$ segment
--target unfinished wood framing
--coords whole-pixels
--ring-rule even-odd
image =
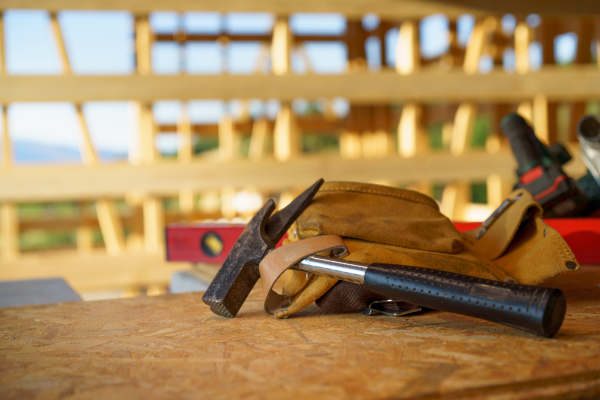
[[[144,225],[144,245],[145,251],[152,254],[159,253],[163,250],[165,245],[164,230],[164,209],[162,199],[155,197],[148,197],[143,199]]]
[[[250,142],[249,155],[249,159],[253,161],[260,161],[264,156],[266,149],[265,149],[267,137],[269,132],[269,127],[268,122],[265,118],[260,118],[253,122],[251,137]]]
[[[5,103],[2,107],[2,167],[5,169],[9,168],[12,164],[13,159],[12,150],[12,144],[10,136],[9,126],[8,119],[8,107]]]
[[[486,34],[484,23],[484,21],[478,21],[473,28],[466,49],[463,69],[465,73],[470,75],[478,73],[479,69],[479,63],[483,50],[485,42]]]
[[[287,17],[277,17],[273,27],[273,35],[271,49],[271,64],[273,75],[284,75],[289,73],[291,68],[291,53],[293,46],[293,38]]]
[[[56,13],[50,13],[50,20],[51,26],[55,40],[62,66],[62,73],[68,75],[72,73],[70,64],[64,40],[57,17]]]
[[[477,106],[473,103],[462,103],[459,107],[456,113],[455,120],[453,125],[452,134],[450,145],[450,153],[455,156],[463,155],[468,149],[470,147],[473,127],[477,113]]]
[[[192,130],[188,107],[188,103],[184,102],[181,105],[181,111],[179,120],[177,125],[178,141],[178,160],[185,163],[191,161],[194,155],[194,136]]]
[[[395,71],[382,71],[376,74],[370,72],[336,75],[298,75],[288,74],[283,76],[261,75],[216,75],[212,76],[194,75],[129,76],[0,76],[0,103],[35,101],[67,101],[76,102],[114,100],[131,100],[149,103],[159,100],[236,99],[265,99],[276,98],[282,101],[292,101],[298,98],[310,99],[344,97],[353,103],[384,104],[390,102],[415,102],[427,104],[442,102],[454,103],[464,101],[489,102],[517,102],[532,98],[538,94],[545,94],[549,100],[578,101],[595,98],[600,91],[600,71],[596,65],[579,65],[569,68],[549,66],[527,75],[508,74],[502,70],[495,70],[487,74],[468,75],[459,70],[453,70],[448,72],[436,71],[399,76]],[[202,87],[201,91],[189,90],[195,87]]]
[[[222,161],[230,161],[239,157],[239,146],[240,138],[235,128],[233,119],[231,115],[226,114],[221,117],[219,124],[219,145],[218,149],[219,153],[219,159]]]
[[[100,199],[96,201],[96,211],[105,246],[109,254],[117,254],[125,250],[125,242],[122,224],[116,206],[112,200]],[[92,142],[91,137],[82,109],[81,105],[76,104],[76,112],[80,123],[81,131],[81,155],[84,165],[89,166],[93,166],[98,165],[98,157]],[[80,242],[79,235],[81,235],[82,250],[86,252],[89,245],[89,238],[91,231],[87,232],[83,231],[90,228],[83,226],[78,233],[78,245]]]
[[[361,138],[360,134],[356,132],[347,131],[340,134],[340,154],[342,158],[349,159],[356,159],[361,157],[362,151]]]
[[[6,57],[5,47],[4,24],[4,14],[0,9],[0,75],[2,75],[6,73]]]
[[[556,104],[551,104],[545,95],[540,94],[534,97],[532,110],[533,126],[536,136],[546,145],[554,143],[556,140]]]
[[[181,107],[181,112],[177,127],[178,135],[178,160],[183,163],[187,163],[191,162],[194,156],[193,139],[193,135],[189,115],[188,104],[184,102]],[[191,190],[187,188],[183,188],[179,194],[179,207],[182,213],[189,215],[192,214],[195,208],[195,193]]]
[[[427,137],[421,124],[422,112],[422,106],[410,103],[404,105],[400,118],[398,128],[398,151],[401,156],[406,157],[413,157],[417,155],[426,152],[428,148]]]
[[[143,287],[154,284],[168,284],[172,273],[181,270],[190,268],[190,263],[174,262],[167,262],[162,254],[150,254],[142,252],[128,252],[117,255],[110,255],[102,250],[94,250],[88,254],[82,254],[75,251],[63,250],[55,250],[21,255],[20,257],[0,262],[0,280],[17,280],[46,278],[50,276],[61,276],[77,291],[85,291],[119,289],[129,289],[133,283]]]
[[[529,47],[535,32],[520,18],[513,37],[500,33],[499,13],[483,15],[479,8],[500,9],[510,4],[514,11],[527,8],[515,0],[485,5],[468,0],[462,8],[442,0],[435,3],[413,0],[397,0],[392,8],[387,0],[337,2],[261,0],[257,3],[234,0],[215,2],[184,0],[176,3],[159,0],[147,4],[133,0],[106,5],[93,0],[17,0],[0,0],[0,102],[73,101],[82,131],[80,150],[85,167],[55,166],[13,168],[6,105],[3,109],[4,125],[2,137],[4,169],[0,172],[0,232],[2,264],[0,277],[26,278],[47,272],[35,257],[19,254],[19,234],[22,227],[36,227],[34,222],[23,223],[18,219],[17,204],[23,201],[75,200],[81,203],[81,224],[77,230],[78,255],[75,251],[51,260],[70,264],[61,270],[83,288],[108,285],[115,277],[86,281],[87,273],[73,270],[71,256],[88,267],[112,256],[106,264],[133,262],[114,276],[138,292],[142,284],[161,289],[169,276],[147,279],[141,271],[142,264],[163,265],[165,220],[163,198],[179,197],[180,217],[188,221],[201,214],[228,218],[250,216],[248,211],[235,209],[233,200],[242,190],[278,191],[289,186],[290,176],[299,188],[319,178],[401,184],[431,195],[433,183],[445,184],[440,209],[452,219],[485,218],[510,192],[516,163],[496,134],[486,142],[487,152],[469,150],[478,105],[521,102],[518,111],[531,122],[543,143],[555,142],[556,101],[572,103],[571,123],[584,112],[585,103],[600,94],[600,63],[592,66],[588,47],[592,43],[594,22],[587,15],[572,22],[556,18],[560,22],[537,30],[544,47],[544,68],[533,73],[529,59]],[[177,11],[265,11],[276,15],[272,33],[244,37],[262,43],[254,75],[188,75],[154,76],[152,69],[152,46],[155,40],[184,44],[190,40],[218,41],[224,50],[235,35],[188,35],[181,29],[174,33],[154,35],[147,15],[162,8]],[[108,9],[130,11],[134,15],[136,73],[129,76],[73,76],[57,14],[63,9]],[[7,76],[2,12],[8,8],[39,8],[49,10],[51,27],[63,68],[63,76]],[[100,164],[87,127],[81,104],[88,101],[133,101],[139,109],[139,133],[129,154],[130,163]],[[349,73],[334,75],[315,75],[302,44],[312,40],[327,40],[319,36],[293,36],[288,19],[291,14],[304,11],[344,13],[348,18],[346,34],[334,38],[347,44]],[[228,114],[213,126],[192,126],[186,101],[201,99],[242,100],[275,98],[282,104],[275,122],[250,119],[247,108],[237,122]],[[177,160],[163,160],[155,145],[156,126],[152,114],[153,101],[176,100],[184,102],[178,124],[160,127],[178,133],[179,144]],[[422,61],[419,47],[419,19],[440,11],[450,19],[450,50],[439,59]],[[383,40],[387,31],[400,22],[394,69],[385,68],[385,48],[381,51],[382,71],[374,73],[366,68],[365,40],[371,35]],[[340,120],[327,106],[324,118],[305,118],[299,124],[290,104],[297,99],[318,100],[345,97],[351,104],[350,116]],[[340,134],[340,156],[302,156],[301,128],[311,132],[315,128]],[[422,126],[434,103],[460,104],[452,124],[444,113],[436,122],[444,123],[443,144],[448,153],[429,152],[429,138]],[[552,44],[558,30],[571,27],[579,36],[576,65],[566,69],[549,63]],[[477,20],[465,52],[458,46],[455,17],[466,13],[473,14]],[[194,155],[194,134],[219,134],[219,150]],[[488,204],[471,204],[470,187],[472,181],[487,181]],[[404,104],[397,127],[399,155],[390,155],[393,141],[389,131],[395,108],[389,103]],[[501,70],[502,53],[514,40],[517,75]],[[366,32],[359,19],[369,11],[384,19],[376,32]],[[586,171],[576,149],[570,149],[576,160],[565,169],[575,177]],[[290,60],[297,50],[309,73],[294,76]],[[107,252],[101,255],[94,247],[93,232],[100,226]],[[478,74],[482,56],[493,57],[495,68],[489,74]],[[252,131],[248,159],[241,159],[241,135]],[[120,216],[115,202],[117,198],[125,198],[132,207],[132,215]],[[586,14],[600,9],[598,2],[584,0]],[[296,195],[295,189],[282,192],[280,206]],[[273,130],[273,154],[267,154],[266,144]],[[269,56],[271,63],[271,74],[261,74]],[[95,201],[98,221],[87,213]],[[3,267],[18,266],[24,269],[18,273]],[[123,225],[131,232],[125,240]],[[554,2],[548,9],[560,9]],[[432,67],[421,67],[423,61]]]
[[[0,203],[0,225],[1,255],[1,259],[11,259],[19,256],[19,226],[17,205],[10,203]]]
[[[400,26],[398,39],[396,49],[396,54],[395,67],[397,72],[402,75],[407,75],[412,73],[419,69],[421,57],[419,47],[419,25],[418,21],[403,21]]]
[[[96,210],[103,238],[107,252],[112,255],[122,253],[125,249],[125,242],[121,220],[120,220],[118,211],[114,202],[107,200],[96,200]]]
[[[274,131],[274,154],[276,159],[280,161],[286,161],[298,156],[301,152],[300,143],[300,139],[295,115],[290,104],[285,102],[281,106],[276,119]]]
[[[79,217],[76,223],[76,243],[78,252],[85,254],[90,254],[94,247],[93,221],[90,215],[89,208],[90,202],[79,202]],[[28,225],[20,223],[22,229]]]
[[[152,35],[148,18],[148,15],[138,15],[135,19],[135,39],[136,61],[136,70],[138,74],[143,76],[152,74],[151,55]]]
[[[505,13],[526,14],[536,13],[544,15],[577,15],[600,14],[600,6],[596,0],[583,0],[575,2],[548,2],[542,7],[536,2],[517,0],[507,0],[500,2],[492,2],[445,0],[439,0],[434,2],[418,0],[395,0],[392,7],[388,0],[347,0],[343,2],[325,2],[321,0],[307,0],[300,2],[273,0],[254,1],[250,3],[244,0],[225,0],[217,2],[210,0],[181,0],[177,2],[166,0],[157,0],[149,3],[136,0],[124,0],[107,3],[96,0],[54,0],[50,3],[44,0],[0,0],[0,9],[46,9],[50,11],[71,10],[117,10],[130,11],[137,14],[145,14],[155,11],[172,11],[183,12],[187,11],[246,12],[268,12],[280,15],[287,15],[300,12],[314,13],[315,12],[338,13],[351,17],[359,18],[368,13],[372,13],[394,19],[420,18],[439,13],[455,18],[463,14]]]
[[[269,158],[257,163],[247,160],[236,160],[227,163],[203,160],[182,164],[170,159],[147,165],[134,166],[123,163],[113,163],[85,168],[73,166],[20,167],[4,171],[0,176],[0,202],[14,202],[35,201],[42,198],[48,201],[56,201],[73,199],[122,198],[129,193],[146,193],[158,196],[175,196],[184,186],[197,192],[229,185],[236,187],[254,186],[259,190],[275,190],[288,185],[291,176],[299,186],[314,183],[315,179],[365,181],[384,179],[401,184],[424,180],[440,182],[450,182],[458,176],[470,181],[481,180],[494,173],[504,177],[514,177],[515,162],[512,154],[506,150],[493,154],[475,150],[458,158],[445,152],[428,154],[408,159],[399,156],[368,160],[350,160],[335,156],[313,155],[296,158],[284,163]],[[577,147],[570,148],[575,159],[565,167],[567,172],[576,176],[586,169],[579,156]]]
[[[518,74],[525,74],[529,72],[531,68],[530,63],[529,47],[531,42],[533,41],[533,29],[528,26],[526,22],[523,21],[518,23],[514,33],[515,43],[515,69]]]

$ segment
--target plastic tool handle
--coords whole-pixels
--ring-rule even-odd
[[[364,286],[370,290],[397,300],[401,300],[437,310],[450,312],[482,319],[506,325],[551,338],[559,329],[566,313],[566,299],[561,289],[513,284],[477,278],[469,276],[425,268],[386,264],[372,264],[367,268],[364,279]]]
[[[519,168],[523,172],[527,172],[528,169],[542,163],[542,155],[539,148],[539,144],[536,139],[532,129],[522,117],[517,114],[510,114],[501,120],[501,128],[505,135],[508,139]]]

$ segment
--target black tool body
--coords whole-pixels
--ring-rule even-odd
[[[391,298],[417,304],[423,307],[465,315],[518,328],[546,337],[554,336],[562,324],[566,310],[566,299],[561,289],[507,283],[425,268],[386,264],[371,264],[365,271],[364,286],[370,290]]]

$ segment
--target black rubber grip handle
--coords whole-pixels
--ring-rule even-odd
[[[505,135],[508,139],[514,155],[520,169],[533,164],[542,164],[542,154],[539,148],[539,144],[532,129],[522,117],[517,114],[510,114],[502,119],[501,124],[501,128]]]
[[[537,286],[520,285],[484,279],[432,269],[388,264],[371,264],[366,271],[363,285],[370,290],[391,298],[417,304],[424,307],[482,319],[517,328],[550,338],[559,330],[566,312],[566,298],[560,289]]]

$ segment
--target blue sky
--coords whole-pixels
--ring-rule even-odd
[[[98,75],[129,74],[134,70],[133,16],[125,12],[98,12],[66,11],[58,14],[73,73]],[[22,75],[59,74],[62,68],[49,24],[49,15],[43,11],[8,10],[5,14],[6,57],[8,73]],[[31,141],[65,147],[77,147],[79,131],[72,104],[67,103],[14,103],[9,108],[9,119],[11,135],[15,141]],[[189,32],[218,32],[222,29],[232,33],[251,33],[270,32],[274,17],[269,14],[247,14],[187,13],[183,15],[165,12],[151,15],[151,25],[155,32],[172,32],[181,26]],[[295,14],[290,21],[293,31],[298,34],[320,33],[332,36],[332,42],[307,44],[306,50],[316,73],[342,73],[345,66],[346,48],[334,39],[346,30],[346,21],[343,16],[334,14]],[[89,102],[83,107],[94,143],[99,150],[126,153],[130,135],[136,130],[135,111],[129,102]],[[185,65],[180,65],[180,50],[176,44],[161,43],[154,46],[152,54],[154,72],[158,74],[175,74],[182,70],[190,74],[217,74],[223,66],[223,51],[218,44],[189,43],[184,49]],[[434,15],[423,20],[421,24],[421,48],[424,56],[428,57],[443,53],[447,46],[447,20],[442,15]],[[234,43],[229,46],[226,69],[233,74],[247,74],[252,72],[259,52],[259,43]],[[192,101],[190,105],[190,115],[194,122],[216,122],[225,108],[230,107],[234,112],[240,108],[238,103],[227,105],[217,101]],[[173,101],[155,103],[155,117],[158,122],[174,123],[180,111],[180,103]],[[557,59],[564,62],[573,57],[577,36],[567,34],[556,40]],[[463,45],[467,42],[473,23],[473,17],[463,16],[458,20],[459,40]],[[266,104],[254,102],[251,107],[252,112],[273,115],[277,109],[277,103],[272,101]],[[379,44],[371,41],[367,48],[370,68],[378,69]],[[385,44],[388,54],[388,64],[392,65],[397,31],[388,33]],[[176,136],[164,135],[156,140],[161,148],[168,150],[176,147]],[[368,29],[378,26],[377,16],[370,15],[363,18],[363,25]],[[300,57],[294,57],[293,66],[297,73],[305,72],[305,67]],[[342,115],[348,107],[342,99],[338,99],[335,110]],[[534,61],[541,59],[540,49],[533,46]],[[503,22],[509,30],[512,21],[509,15]],[[506,55],[507,64],[510,70],[510,55]],[[482,69],[486,68],[486,60],[482,60]]]

